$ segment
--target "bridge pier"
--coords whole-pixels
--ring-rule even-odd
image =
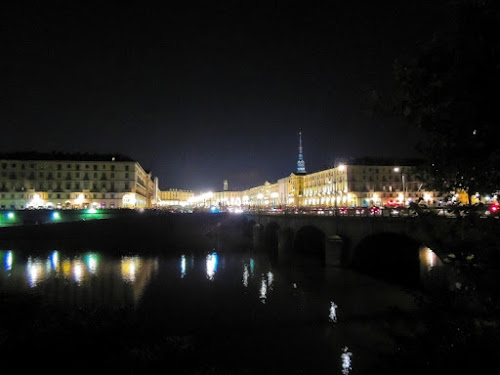
[[[340,266],[342,265],[344,246],[344,240],[338,235],[331,235],[333,236],[328,236],[325,242],[325,265],[330,266]]]
[[[253,231],[252,236],[254,249],[259,249],[262,247],[264,240],[264,226],[261,224],[255,224],[252,229]]]
[[[280,228],[278,231],[278,242],[277,255],[276,253],[278,259],[282,260],[290,256],[293,249],[293,245],[294,231],[290,228]]]

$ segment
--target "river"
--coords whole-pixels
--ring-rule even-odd
[[[427,296],[426,291],[434,289],[450,290],[457,287],[443,264],[429,248],[420,248],[421,285],[414,288],[384,281],[346,268],[321,265],[299,256],[292,265],[272,259],[263,251],[255,251],[250,248],[217,249],[212,247],[193,252],[175,251],[145,255],[139,248],[120,255],[93,249],[66,250],[41,248],[19,249],[13,248],[0,249],[0,353],[3,368],[23,372],[44,370],[53,373],[90,373],[155,374],[160,373],[191,374],[403,374],[444,372],[444,368],[467,371],[487,365],[488,352],[470,353],[462,359],[462,349],[469,348],[465,344],[455,351],[465,339],[450,324],[456,324],[455,316]],[[473,354],[478,354],[476,363],[463,366]]]

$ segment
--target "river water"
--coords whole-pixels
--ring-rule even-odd
[[[442,263],[428,247],[420,250],[422,288],[411,289],[382,281],[346,268],[319,265],[307,260],[286,264],[270,259],[266,253],[245,249],[220,250],[212,248],[190,253],[180,250],[166,254],[141,255],[140,251],[122,255],[107,255],[105,251],[85,250],[33,250],[0,249],[0,296],[1,300],[0,353],[3,368],[24,371],[48,371],[52,373],[69,373],[76,372],[142,374],[148,373],[197,374],[394,374],[439,371],[439,359],[428,354],[420,337],[426,337],[429,310],[423,311],[421,303],[426,288],[449,288],[450,282]]]

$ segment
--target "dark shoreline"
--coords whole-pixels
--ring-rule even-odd
[[[139,250],[143,252],[171,251],[178,248],[194,250],[214,247],[229,246],[237,244],[244,245],[247,241],[243,232],[245,222],[243,217],[236,217],[223,214],[178,214],[150,212],[107,219],[86,220],[34,225],[20,225],[0,228],[0,247],[7,248],[15,247],[28,249],[39,248],[51,248],[55,247],[73,249],[91,248],[96,250],[105,249],[122,253]]]

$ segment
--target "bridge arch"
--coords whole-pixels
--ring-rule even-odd
[[[295,253],[302,254],[309,256],[313,259],[318,259],[323,265],[325,260],[325,235],[324,231],[317,227],[313,225],[305,225],[296,232],[293,244],[293,249]]]
[[[278,223],[274,222],[269,222],[264,228],[263,236],[264,244],[265,248],[269,250],[273,255],[277,253],[278,249],[279,241],[279,233],[280,227]]]
[[[351,266],[355,269],[375,277],[389,281],[395,281],[411,286],[417,285],[419,280],[420,265],[419,254],[420,243],[405,233],[385,232],[370,234],[363,238],[351,252]]]

